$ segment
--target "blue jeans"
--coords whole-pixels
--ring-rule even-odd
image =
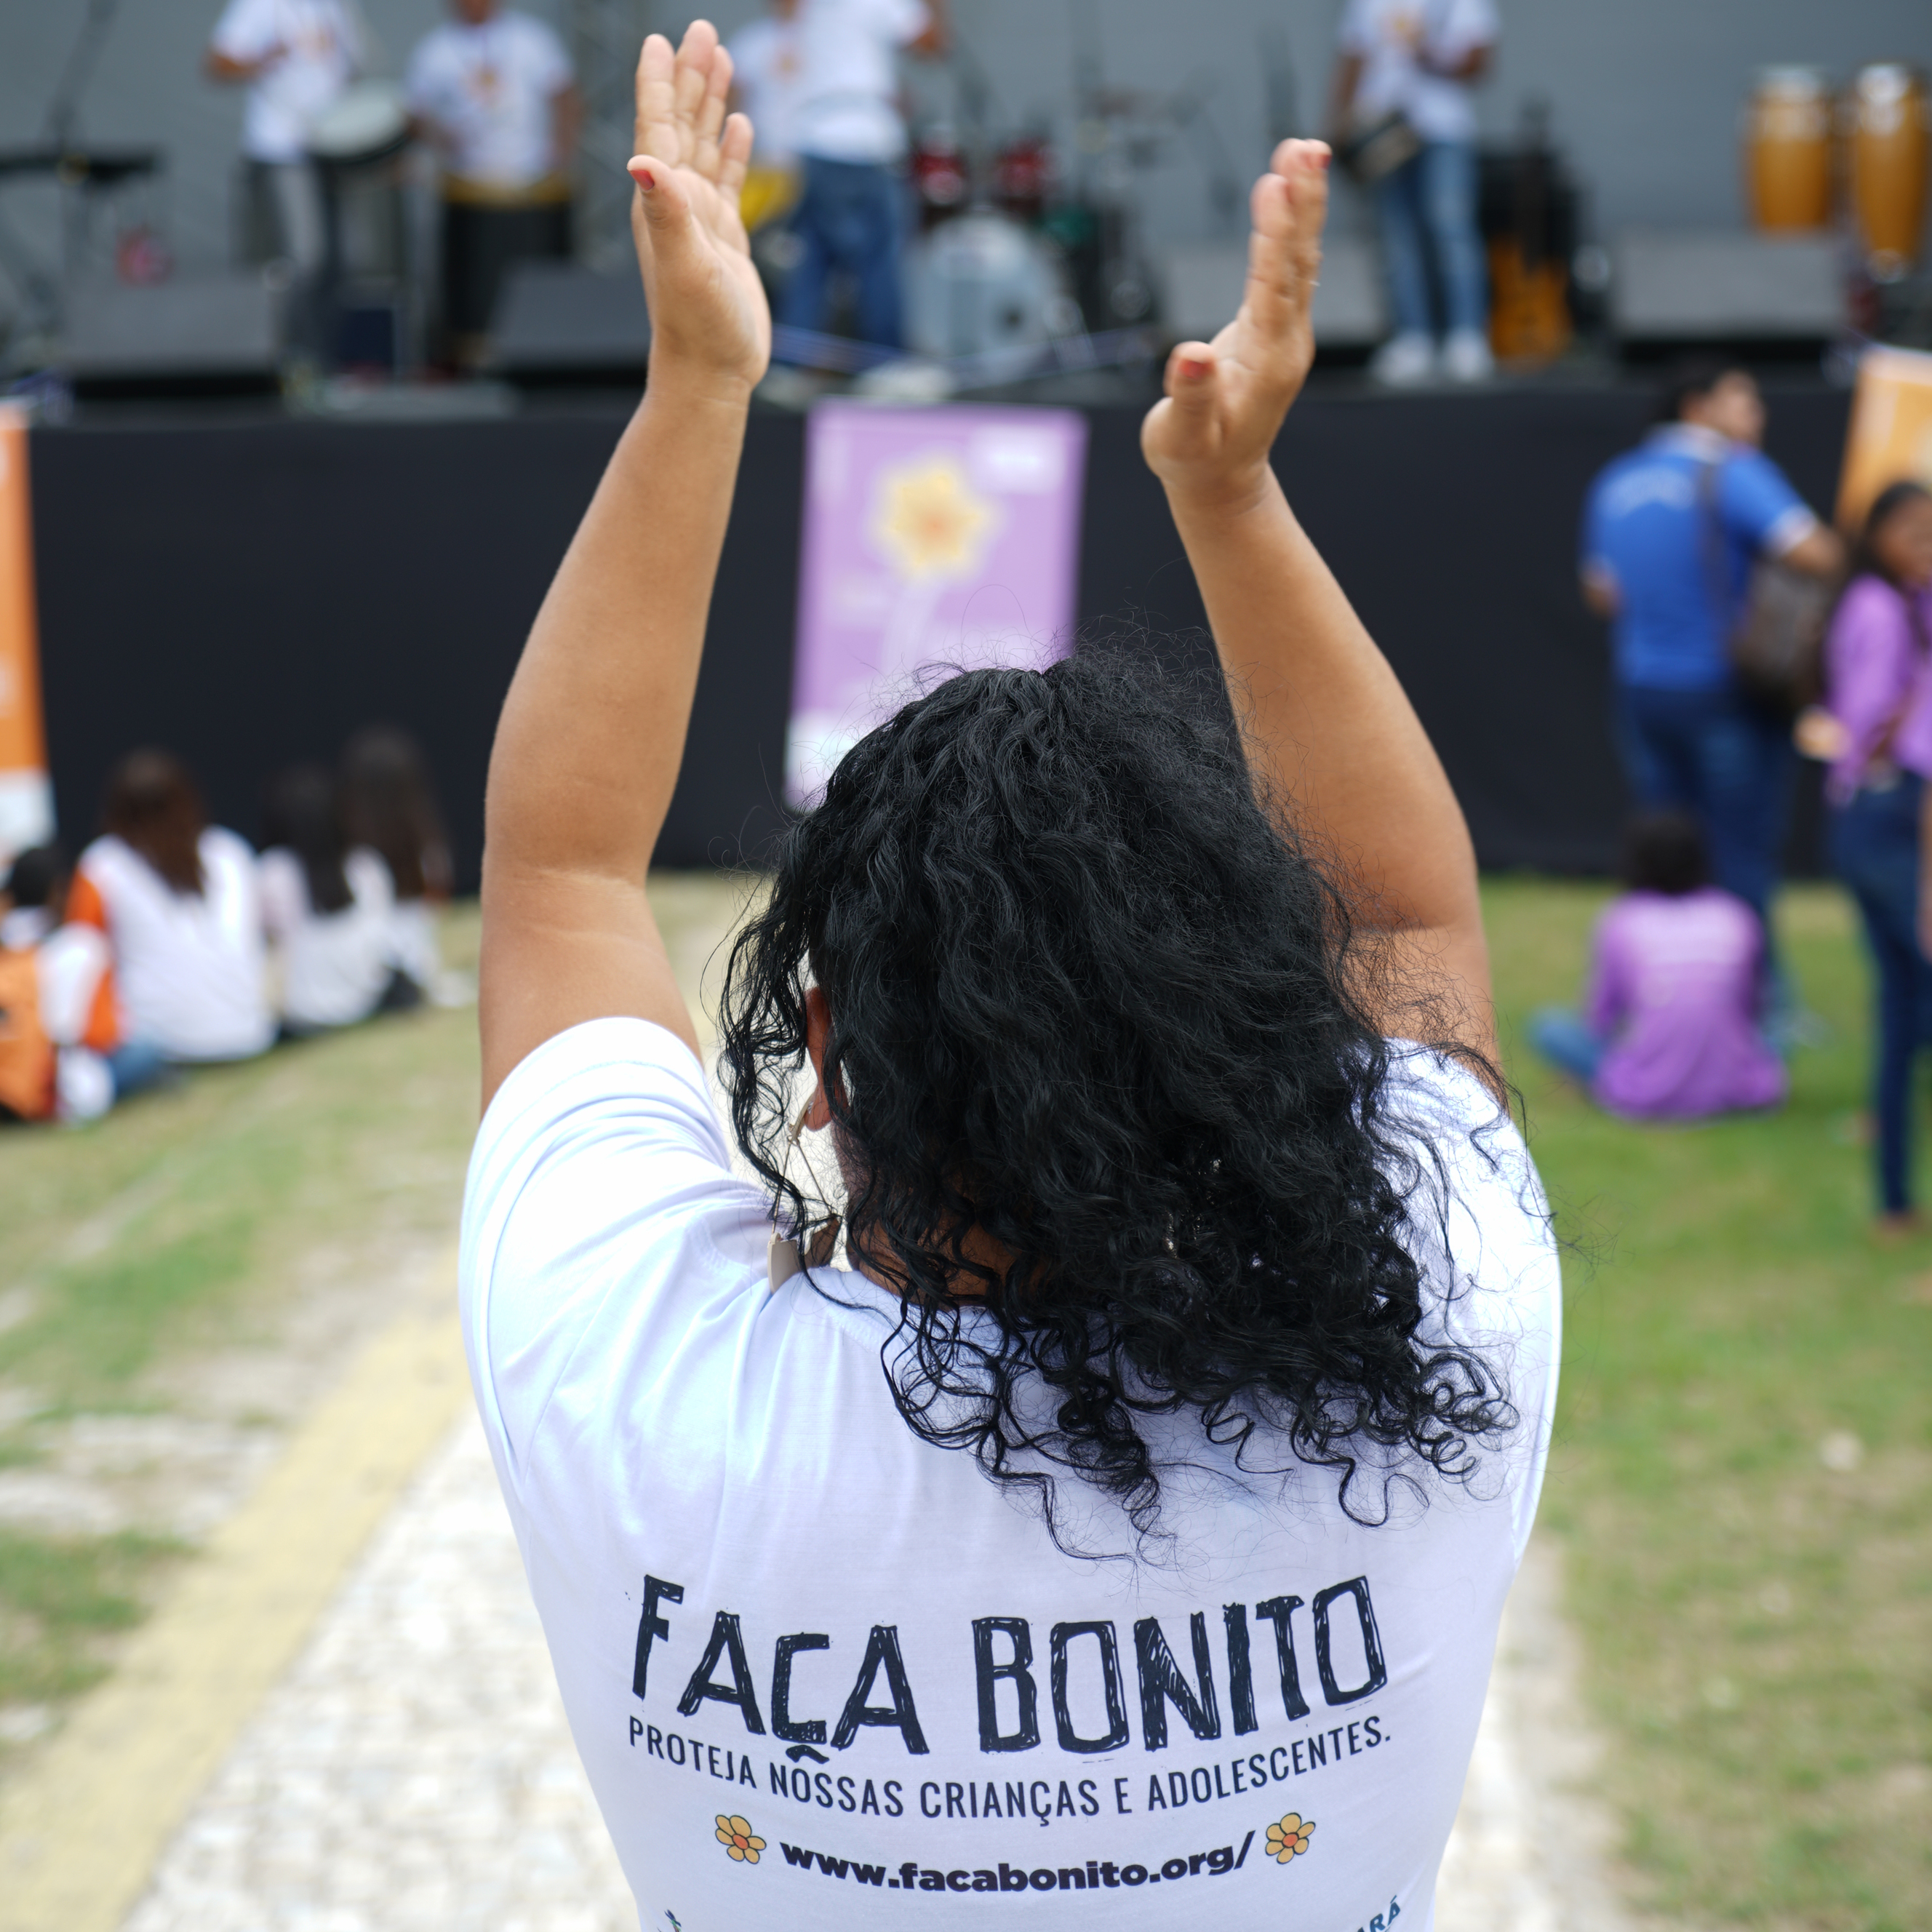
[[[1630,788],[1642,809],[1684,811],[1700,820],[1709,843],[1713,871],[1718,884],[1753,906],[1771,943],[1770,905],[1778,880],[1795,762],[1788,725],[1748,706],[1730,691],[1682,691],[1624,685],[1618,692],[1618,740]]]
[[[1560,1071],[1570,1075],[1586,1085],[1594,1078],[1607,1048],[1607,1042],[1592,1033],[1577,1012],[1566,1008],[1550,1007],[1538,1010],[1529,1023],[1529,1040],[1534,1048]]]
[[[902,250],[905,209],[897,171],[884,166],[856,164],[806,156],[802,195],[790,224],[803,251],[784,290],[780,321],[790,326],[819,331],[825,327],[827,284],[834,271],[849,274],[856,283],[858,332],[862,340],[896,350],[902,342]]]
[[[1834,870],[1852,893],[1862,914],[1876,978],[1874,1108],[1876,1117],[1879,1193],[1884,1211],[1900,1213],[1911,1204],[1912,1078],[1919,1048],[1932,1042],[1932,969],[1920,952],[1916,932],[1918,891],[1920,780],[1907,773],[1888,791],[1862,790],[1831,817],[1828,845]]]
[[[1376,184],[1375,195],[1396,322],[1400,333],[1433,335],[1426,254],[1432,252],[1448,312],[1448,332],[1484,331],[1487,325],[1488,272],[1476,220],[1477,160],[1474,146],[1463,142],[1430,142],[1414,158]]]
[[[167,1071],[171,1063],[163,1049],[150,1042],[136,1039],[124,1042],[105,1056],[113,1081],[115,1100],[118,1102],[158,1082]]]

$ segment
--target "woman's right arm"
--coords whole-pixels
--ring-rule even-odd
[[[1211,344],[1182,344],[1169,359],[1166,392],[1143,427],[1143,450],[1162,484],[1202,590],[1250,760],[1264,788],[1293,800],[1301,821],[1330,847],[1359,889],[1359,917],[1395,939],[1404,968],[1380,1020],[1390,1032],[1413,1030],[1409,1008],[1418,994],[1447,1009],[1442,1017],[1466,1043],[1493,1058],[1494,1026],[1474,850],[1453,790],[1406,693],[1289,506],[1268,459],[1274,440],[1313,359],[1309,304],[1318,275],[1329,154],[1322,143],[1285,142],[1253,193],[1249,275],[1240,316]]]

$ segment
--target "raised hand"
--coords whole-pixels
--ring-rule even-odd
[[[1171,492],[1234,499],[1263,481],[1273,441],[1312,364],[1314,346],[1309,310],[1321,261],[1321,236],[1327,208],[1330,149],[1321,141],[1291,140],[1281,143],[1251,195],[1252,230],[1246,280],[1240,313],[1210,344],[1184,343],[1174,349],[1165,373],[1165,396],[1144,421],[1142,440],[1144,458]]]
[[[743,114],[725,115],[732,62],[710,22],[700,20],[691,25],[675,55],[667,38],[653,33],[644,42],[636,79],[636,154],[628,166],[638,188],[632,223],[653,332],[650,366],[653,382],[686,373],[754,385],[770,361],[772,324],[740,212],[740,193],[752,142],[752,123]]]

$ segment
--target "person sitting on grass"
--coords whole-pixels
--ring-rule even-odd
[[[336,781],[326,767],[310,764],[286,769],[269,788],[264,820],[266,847],[259,860],[263,920],[280,968],[280,1008],[284,1031],[297,1038],[362,1022],[382,1010],[402,1010],[421,1003],[422,989],[392,963],[394,891],[388,869],[379,854],[364,847],[351,847],[345,837]]]
[[[66,852],[57,844],[46,844],[17,854],[0,890],[0,1106],[22,1119],[80,1122],[98,1118],[118,1101],[154,1083],[166,1072],[166,1057],[148,1042],[124,1038],[110,949],[100,929],[67,919],[74,872]]]
[[[1597,926],[1585,1012],[1546,1008],[1532,1021],[1531,1042],[1556,1067],[1580,1080],[1606,1109],[1632,1118],[1683,1120],[1778,1105],[1786,1094],[1786,1068],[1761,1031],[1766,986],[1763,931],[1750,906],[1712,884],[1706,842],[1696,821],[1684,813],[1658,812],[1636,817],[1626,833],[1622,870],[1628,891],[1606,910]]]
[[[390,919],[389,962],[432,998],[468,1004],[474,991],[443,968],[436,922],[452,894],[453,868],[444,820],[429,764],[415,737],[398,726],[374,723],[357,730],[344,748],[340,765],[340,794],[343,833],[351,845],[365,847],[378,854],[388,869],[394,892]]]
[[[209,824],[200,790],[186,766],[170,752],[149,748],[129,754],[111,773],[101,812],[102,834],[82,852],[67,910],[69,920],[100,928],[111,946],[128,1034],[152,1042],[172,1061],[211,1062],[248,1058],[268,1048],[278,1030],[267,994],[265,950],[254,850],[236,832]]]
[[[949,1924],[1007,1926],[1016,1894],[1054,1892],[1060,1922],[1115,1928],[1426,1923],[1481,1709],[1500,1611],[1533,1519],[1554,1389],[1559,1274],[1534,1172],[1501,1102],[1475,868],[1462,814],[1404,692],[1289,508],[1268,458],[1310,364],[1328,151],[1286,142],[1253,190],[1250,278],[1238,321],[1175,352],[1142,436],[1201,584],[1238,720],[1142,660],[1085,650],[1042,671],[982,668],[939,682],[856,744],[776,844],[772,873],[730,956],[721,1070],[748,1180],[733,1157],[644,881],[678,772],[752,389],[767,364],[770,323],[736,210],[751,130],[724,112],[730,64],[705,22],[641,56],[633,225],[652,325],[649,382],[538,614],[502,713],[488,786],[480,1016],[485,1100],[464,1210],[461,1304],[478,1400],[578,1742],[645,1923],[846,1932],[914,1922],[902,1892],[944,1893]]]

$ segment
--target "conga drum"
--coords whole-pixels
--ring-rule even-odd
[[[1809,231],[1827,227],[1831,220],[1832,200],[1832,103],[1826,79],[1820,70],[1806,67],[1779,66],[1760,69],[1744,116],[1746,184],[1753,220],[1760,230],[1771,232]]]
[[[1906,274],[1918,258],[1925,219],[1929,154],[1932,154],[1932,110],[1924,76],[1901,63],[1868,65],[1856,76],[1844,97],[1842,116],[1854,216],[1872,277],[1880,281],[1894,281]]]

